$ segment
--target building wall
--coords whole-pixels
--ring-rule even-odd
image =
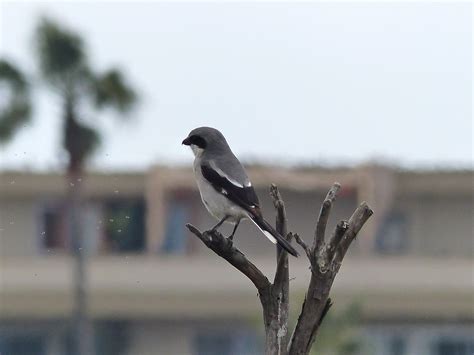
[[[474,350],[474,341],[472,337],[474,330],[473,324],[440,323],[430,323],[422,322],[417,324],[408,322],[400,322],[392,324],[388,323],[384,324],[369,324],[364,327],[365,347],[368,353],[380,355],[471,355]]]
[[[395,205],[395,209],[403,212],[406,216],[406,221],[408,245],[408,252],[415,255],[446,256],[472,257],[474,250],[474,243],[472,242],[473,230],[473,216],[474,206],[472,196],[467,195],[463,196],[450,196],[422,195],[420,196],[402,196],[397,199]]]
[[[105,332],[114,339],[127,338],[128,355],[169,354],[192,355],[210,354],[196,349],[213,343],[234,349],[233,354],[254,354],[249,350],[259,348],[255,338],[261,336],[247,319],[235,319],[239,317],[253,317],[260,330],[261,316],[257,296],[246,279],[221,260],[216,260],[208,249],[183,226],[189,221],[204,230],[216,223],[203,206],[190,174],[183,173],[153,196],[144,186],[143,178],[134,176],[131,182],[112,179],[107,175],[91,179],[89,195],[93,201],[87,205],[87,235],[92,239],[88,245],[98,253],[89,259],[90,309],[96,319],[121,318],[117,323],[125,324],[124,333]],[[373,350],[363,354],[392,355],[446,355],[433,350],[432,344],[442,337],[464,342],[472,333],[472,285],[469,281],[472,265],[473,200],[471,191],[465,188],[464,179],[445,179],[443,175],[431,174],[428,185],[422,176],[391,177],[391,190],[377,199],[375,211],[381,222],[377,227],[384,226],[384,218],[402,215],[390,236],[407,240],[406,249],[379,250],[371,229],[365,228],[351,249],[350,254],[358,254],[359,240],[369,241],[369,252],[398,254],[392,257],[365,255],[346,259],[334,286],[335,313],[343,305],[358,299],[363,301],[363,321],[380,323],[366,325],[366,336]],[[71,286],[72,264],[70,257],[59,256],[47,258],[37,255],[46,252],[40,248],[41,232],[40,212],[44,204],[43,197],[60,198],[59,189],[61,179],[43,178],[44,186],[31,184],[32,176],[27,174],[14,184],[16,190],[12,190],[9,178],[0,200],[0,318],[0,341],[3,335],[41,335],[47,344],[47,355],[64,354],[65,320],[72,308]],[[184,204],[184,219],[176,224],[185,241],[184,256],[168,256],[163,248],[161,232],[148,236],[148,256],[141,250],[135,252],[143,255],[109,255],[118,251],[98,242],[98,238],[104,235],[105,223],[112,223],[115,230],[121,227],[102,215],[104,203],[111,198],[146,198],[149,232],[160,230],[152,224],[165,225],[176,201]],[[289,176],[286,184],[280,184],[289,219],[289,228],[310,243],[321,204],[327,191],[319,187],[309,188],[307,183],[315,180],[307,176],[297,187]],[[242,223],[235,240],[236,245],[269,276],[274,269],[274,249],[250,221]],[[362,198],[372,204],[372,196],[385,186],[381,183],[364,195],[362,186],[353,181],[345,184],[334,206],[327,230],[331,231],[339,220],[348,218]],[[299,308],[307,285],[308,269],[307,261],[302,257],[292,261],[291,270],[294,313]],[[266,220],[273,223],[275,214],[267,188],[257,188]],[[398,339],[396,335],[406,343],[404,352],[396,352]],[[154,183],[159,186],[161,175],[156,175]],[[404,318],[405,323],[385,324]],[[228,226],[222,230],[226,236],[232,229]],[[263,176],[264,181],[270,181],[274,176]],[[379,228],[380,236],[388,234]],[[150,202],[155,204],[156,209],[150,209]],[[227,334],[232,334],[237,341],[230,339]],[[45,321],[32,322],[36,317]],[[443,321],[453,322],[447,327]],[[183,315],[194,320],[182,319]]]
[[[438,195],[426,193],[422,194],[398,194],[385,218],[389,217],[394,213],[403,216],[403,226],[398,232],[405,243],[403,248],[391,253],[420,255],[472,257],[474,250],[474,243],[472,243],[474,202],[471,194]],[[41,224],[40,213],[45,203],[39,196],[18,198],[10,197],[0,200],[0,255],[11,256],[32,256],[48,252],[41,247]],[[326,191],[297,191],[282,189],[282,194],[286,205],[290,231],[296,232],[309,242],[314,232],[314,226],[321,203],[325,196]],[[181,234],[187,239],[187,253],[208,254],[207,248],[189,233],[183,224],[191,222],[203,230],[210,227],[217,222],[205,209],[196,190],[188,190],[186,203],[189,207],[189,216],[180,221]],[[235,242],[242,250],[251,255],[273,254],[273,249],[268,247],[268,242],[250,221],[243,221],[236,235]],[[328,226],[328,234],[332,231],[337,221],[348,218],[358,204],[356,192],[347,192],[336,200]],[[96,199],[87,205],[86,217],[93,222],[85,226],[96,239],[100,237],[102,227],[97,220],[100,213],[100,202]],[[260,188],[256,190],[260,198],[265,218],[270,222],[274,221],[275,212],[267,189]],[[351,254],[357,254],[357,244],[371,236],[364,235],[364,229],[351,250]],[[167,219],[173,194],[169,194],[168,198],[162,201],[165,205],[165,222]],[[90,240],[87,244],[97,252],[101,247],[99,241]],[[231,234],[231,225],[226,225],[221,229],[225,235]],[[377,232],[381,237],[387,232],[383,228],[383,220]],[[371,250],[382,252],[378,247],[376,238]],[[162,251],[162,246],[149,252],[155,254]],[[165,240],[163,235],[157,239]]]
[[[0,257],[25,256],[33,256],[38,254],[40,232],[37,227],[38,223],[37,208],[36,200],[23,198],[8,198],[0,200]]]
[[[255,355],[262,354],[264,336],[260,323],[254,323],[241,319],[218,319],[212,320],[198,319],[167,320],[151,318],[143,320],[118,320],[103,319],[95,322],[95,341],[97,355]],[[367,323],[361,324],[357,317],[345,315],[343,327],[337,323],[329,323],[325,326],[333,331],[320,332],[320,341],[315,347],[321,346],[322,354],[332,349],[342,349],[345,344],[357,344],[358,355],[470,355],[474,352],[473,324],[434,321],[412,322],[408,321]],[[67,319],[52,319],[40,321],[4,322],[0,325],[0,351],[7,351],[4,355],[73,355],[70,330]],[[18,344],[23,344],[19,353],[11,353],[12,348],[19,349]]]
[[[474,251],[473,234],[473,210],[472,175],[468,172],[427,172],[423,173],[399,172],[386,168],[374,167],[357,168],[344,172],[331,172],[337,176],[325,177],[328,181],[348,175],[333,209],[328,227],[329,234],[337,221],[348,218],[362,198],[375,205],[375,213],[350,250],[351,254],[364,253],[387,253],[379,246],[381,238],[390,237],[404,241],[402,248],[387,251],[394,254],[471,257]],[[170,169],[139,175],[92,174],[88,179],[85,191],[92,202],[87,207],[86,216],[91,223],[86,223],[85,228],[93,240],[102,237],[107,220],[100,221],[101,204],[110,199],[125,198],[144,198],[147,202],[147,247],[150,254],[168,252],[164,247],[170,215],[176,195],[185,206],[182,220],[175,221],[180,237],[185,239],[186,253],[207,254],[208,250],[186,230],[184,223],[191,222],[203,230],[217,223],[215,219],[208,214],[201,202],[190,169]],[[56,174],[46,175],[16,174],[6,174],[0,187],[0,255],[19,256],[31,256],[46,251],[41,248],[41,212],[45,204],[61,197],[64,191],[63,176]],[[296,232],[307,241],[311,240],[318,211],[327,191],[320,187],[308,188],[325,176],[328,172],[316,170],[300,171],[262,169],[253,171],[265,218],[273,223],[275,212],[266,186],[261,183],[274,179],[278,180],[286,204],[290,231]],[[250,221],[243,221],[236,235],[236,244],[249,255],[270,255],[273,250]],[[394,216],[402,219],[402,226],[386,232],[386,222]],[[90,239],[87,243],[93,250],[107,253],[107,245]],[[153,189],[144,187],[158,186],[161,194],[155,197]],[[227,236],[232,230],[228,224],[222,230]]]
[[[147,355],[174,354],[193,355],[191,340],[193,333],[192,328],[182,323],[172,324],[160,322],[145,321],[143,322],[134,322],[130,328],[129,339],[129,345],[127,355]]]
[[[167,355],[171,354],[182,355],[221,355],[225,354],[246,355],[256,355],[262,353],[263,334],[257,330],[255,325],[243,319],[222,319],[208,320],[184,319],[179,321],[156,320],[134,321],[130,322],[128,338],[129,344],[126,355]]]

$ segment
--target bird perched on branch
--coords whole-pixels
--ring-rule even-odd
[[[296,257],[298,253],[285,238],[278,233],[269,223],[264,220],[256,193],[243,167],[231,150],[224,136],[216,129],[208,127],[200,127],[191,131],[187,138],[183,140],[182,144],[190,146],[195,156],[194,165],[194,173],[203,203],[209,212],[220,221],[211,229],[216,231],[225,221],[234,225],[232,233],[228,238],[232,240],[241,220],[247,218],[251,220],[272,243],[280,245],[286,251]]]

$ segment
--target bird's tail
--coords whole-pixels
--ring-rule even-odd
[[[283,237],[267,222],[263,218],[249,214],[249,217],[262,232],[273,244],[277,244],[293,256],[298,257],[298,253],[287,240]]]

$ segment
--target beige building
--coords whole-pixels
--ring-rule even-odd
[[[332,290],[335,305],[331,311],[336,314],[355,302],[361,310],[358,322],[368,353],[380,355],[471,355],[474,350],[473,212],[473,171],[408,171],[374,165],[365,165],[352,168],[287,168],[250,165],[248,171],[262,203],[265,217],[272,221],[274,213],[268,193],[268,185],[272,182],[278,185],[286,203],[290,229],[307,240],[311,239],[319,206],[333,181],[341,182],[342,188],[331,217],[329,228],[349,216],[361,200],[367,201],[376,212],[353,245]],[[202,205],[190,169],[157,166],[145,173],[93,173],[76,184],[83,184],[86,196],[82,227],[86,240],[89,314],[95,323],[97,354],[138,355],[164,354],[195,355],[258,354],[261,348],[261,313],[256,291],[247,279],[213,254],[185,229],[184,224],[190,222],[204,230],[214,224]],[[0,354],[5,355],[71,355],[68,317],[72,310],[72,263],[63,200],[66,187],[61,174],[18,173],[2,172],[0,176]],[[249,222],[243,222],[235,237],[235,244],[271,277],[275,268],[274,249]],[[291,258],[292,314],[297,315],[309,278],[307,260]]]

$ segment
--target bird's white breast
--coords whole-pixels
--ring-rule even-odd
[[[199,157],[196,157],[193,166],[198,188],[203,202],[208,211],[216,218],[220,220],[225,216],[229,216],[228,222],[234,223],[243,218],[247,218],[247,212],[240,207],[236,205],[223,195],[217,192],[210,183],[206,180],[202,174],[200,161]]]

